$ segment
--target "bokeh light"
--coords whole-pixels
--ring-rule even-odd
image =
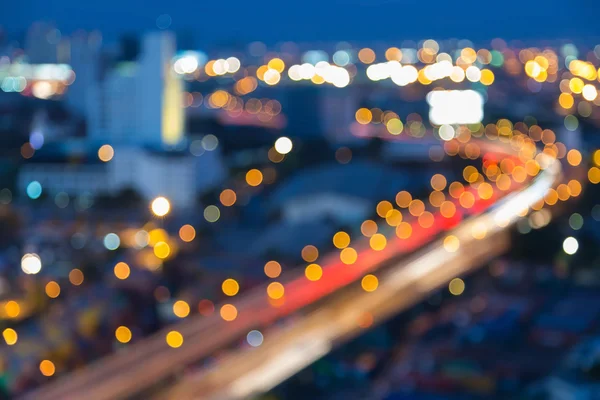
[[[346,232],[340,231],[335,234],[333,238],[333,243],[336,248],[341,249],[345,248],[345,247],[349,246],[350,242],[350,237]]]
[[[224,280],[222,284],[222,290],[225,295],[230,296],[235,296],[239,291],[239,285],[237,281],[231,278],[227,278],[229,279]]]
[[[114,151],[113,147],[107,144],[102,146],[101,146],[98,151],[98,157],[101,161],[106,162],[108,162],[112,160],[114,156]]]
[[[218,207],[214,205],[208,205],[204,210],[204,218],[209,222],[213,223],[217,221],[220,217],[220,211]]]
[[[82,271],[78,269],[74,269],[70,271],[69,276],[69,282],[75,286],[78,286],[82,284],[84,280],[84,275]]]
[[[27,185],[26,192],[29,198],[34,200],[39,198],[41,196],[42,192],[42,188],[41,184],[37,181],[32,181]]]
[[[293,144],[291,140],[287,137],[279,137],[275,142],[274,147],[277,152],[283,155],[290,153],[293,147]]]
[[[168,199],[162,196],[161,196],[154,199],[151,204],[151,209],[154,214],[159,217],[162,217],[169,213],[171,207]]]
[[[263,175],[261,171],[257,169],[252,169],[247,172],[246,177],[246,182],[251,186],[257,186],[261,184],[263,180]]]
[[[60,294],[60,286],[57,282],[53,281],[51,281],[46,284],[45,288],[45,292],[48,297],[53,298],[57,298]]]
[[[196,236],[196,232],[194,227],[192,225],[186,224],[181,227],[179,231],[179,235],[182,241],[186,242],[190,242],[193,241]]]
[[[358,257],[358,253],[355,249],[350,247],[345,247],[347,248],[342,249],[340,253],[340,260],[345,264],[350,265],[355,263]]]
[[[220,315],[222,319],[228,322],[234,321],[237,317],[238,315],[238,311],[236,307],[234,305],[230,304],[226,304],[221,307],[220,311]]]
[[[120,244],[120,239],[118,235],[114,233],[109,233],[104,237],[103,241],[104,247],[109,250],[113,251],[119,248]]]
[[[275,278],[279,277],[280,274],[282,269],[280,264],[276,261],[269,261],[265,264],[264,269],[265,275],[270,278]]]
[[[453,235],[449,235],[444,238],[443,243],[444,249],[449,252],[455,252],[459,249],[460,245],[460,241],[457,237]]]
[[[361,285],[364,291],[371,292],[375,291],[378,288],[379,284],[378,278],[374,275],[370,274],[365,276],[364,276],[361,281]]]
[[[301,253],[302,259],[306,262],[312,262],[316,261],[319,255],[318,249],[315,246],[311,245],[307,245],[302,249]]]
[[[237,196],[235,192],[231,189],[224,189],[221,193],[219,197],[221,204],[222,204],[227,207],[233,206],[236,202],[237,200]]]
[[[39,367],[40,371],[44,376],[49,377],[54,375],[56,370],[55,366],[53,362],[49,360],[42,360],[40,363]]]
[[[450,281],[450,282],[448,287],[451,294],[456,296],[460,295],[464,292],[465,288],[465,284],[463,280],[459,278],[455,278]]]
[[[42,263],[41,259],[37,254],[33,253],[27,253],[22,257],[21,262],[21,269],[27,274],[36,274],[40,272],[42,268]]]
[[[263,335],[260,331],[256,330],[252,330],[247,334],[246,339],[249,345],[253,347],[258,347],[262,344],[264,340],[264,336]]]
[[[115,331],[115,337],[119,342],[124,344],[130,342],[132,338],[132,333],[130,329],[128,327],[124,326],[119,326]]]
[[[174,348],[178,348],[182,346],[184,341],[183,335],[179,332],[174,330],[169,332],[168,332],[166,336],[166,342],[170,347]]]
[[[563,249],[566,254],[571,255],[575,254],[578,250],[579,246],[579,244],[576,238],[572,237],[567,237],[563,242]]]
[[[184,318],[188,316],[190,312],[190,308],[189,304],[185,301],[181,300],[177,300],[173,305],[173,311],[174,315],[180,318]]]
[[[4,340],[7,345],[11,346],[17,343],[18,339],[18,335],[16,331],[11,328],[7,328],[3,330],[3,336]]]
[[[311,281],[315,281],[319,280],[322,276],[323,272],[321,267],[317,264],[309,264],[305,269],[305,275],[307,279]]]
[[[279,299],[283,297],[285,292],[284,286],[281,283],[277,282],[273,282],[268,285],[267,290],[267,294],[270,298],[275,300]]]
[[[120,262],[115,265],[114,270],[114,274],[118,279],[123,280],[127,279],[129,277],[130,273],[130,267],[124,262]]]

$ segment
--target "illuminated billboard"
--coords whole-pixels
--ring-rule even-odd
[[[483,108],[484,100],[481,94],[473,90],[437,90],[427,93],[427,101],[430,107],[429,116],[430,122],[435,125],[452,124],[472,124],[481,122],[483,118]]]

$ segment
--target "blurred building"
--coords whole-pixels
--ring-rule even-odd
[[[429,138],[419,139],[406,136],[402,136],[393,141],[384,142],[382,146],[382,159],[389,162],[406,163],[411,163],[418,162],[427,163],[433,160],[440,161],[444,156],[443,149],[434,138]]]
[[[359,107],[360,97],[360,88],[352,87],[339,88],[333,87],[321,87],[314,85],[310,86],[286,87],[284,98],[287,121],[287,128],[291,136],[310,138],[321,137],[325,136],[330,142],[337,143],[353,142],[357,139],[350,133],[350,126],[355,120],[355,112]]]
[[[175,53],[175,37],[169,32],[148,33],[143,39],[140,57],[136,62],[121,63],[108,72],[105,79],[89,91],[89,96],[87,116],[88,120],[88,135],[93,141],[114,144],[124,144],[147,145],[158,148],[174,146],[183,139],[184,125],[184,114],[181,102],[183,90],[183,86],[179,76],[171,69],[171,61]]]
[[[64,149],[60,151],[55,148],[34,156],[29,163],[21,168],[18,179],[18,185],[21,193],[25,193],[27,186],[34,180],[41,184],[43,192],[52,196],[62,192],[71,196],[90,195],[116,195],[127,189],[132,189],[148,201],[158,196],[166,196],[176,208],[189,208],[195,204],[197,192],[215,183],[205,181],[203,187],[199,187],[197,177],[203,171],[198,171],[198,165],[195,157],[186,152],[166,152],[137,147],[123,146],[116,148],[111,162],[101,162],[93,152],[85,150]],[[203,165],[207,170],[212,168],[208,165]]]
[[[48,99],[65,92],[68,85],[72,82],[74,75],[71,67],[67,64],[34,64],[18,62],[0,64],[0,91],[8,93],[31,93],[35,98]]]
[[[410,180],[400,173],[380,165],[368,162],[354,161],[348,165],[333,164],[305,170],[280,185],[270,199],[270,211],[278,211],[286,222],[298,224],[316,221],[329,220],[341,225],[357,223],[369,217],[376,202],[388,198],[393,198],[398,191],[419,184],[419,180],[414,175]]]
[[[114,144],[123,143],[133,143],[139,140],[136,134],[138,127],[138,117],[135,102],[137,98],[137,74],[138,64],[131,62],[126,62],[118,65],[107,73],[103,81],[88,91],[87,113],[88,129],[88,136],[93,142]]]
[[[75,74],[75,79],[68,89],[66,93],[65,101],[70,110],[83,117],[88,109],[87,102],[88,100],[87,91],[96,85],[100,76],[100,53],[101,37],[99,33],[94,33],[76,32],[70,40],[70,64]]]
[[[113,186],[113,191],[117,192],[126,188],[131,188],[137,191],[144,199],[150,200],[158,196],[166,196],[175,207],[182,208],[188,208],[194,206],[197,191],[196,170],[196,159],[188,153],[175,152],[152,151],[136,148],[127,148],[118,148],[112,161],[108,163],[109,171]]]
[[[228,173],[227,166],[231,166],[231,160],[225,160],[222,151],[222,146],[217,143],[215,147],[209,147],[204,143],[202,139],[209,135],[200,136],[196,135],[191,138],[189,149],[191,154],[195,155],[195,164],[194,168],[196,172],[195,176],[196,186],[199,192],[216,187],[222,183],[227,177]]]
[[[578,126],[575,130],[571,131],[564,127],[564,124],[562,127],[558,128],[556,132],[557,140],[563,143],[569,149],[581,149],[585,148],[582,131],[581,127]]]
[[[248,246],[248,252],[256,257],[268,258],[274,255],[293,259],[299,255],[306,243],[310,243],[318,247],[327,247],[331,241],[331,237],[336,233],[336,225],[328,221],[293,222],[291,221],[283,220],[277,223],[270,224],[258,232],[256,232],[250,237],[244,238],[244,241],[236,243],[239,249]],[[232,248],[227,248],[227,252],[236,250]]]
[[[106,193],[110,193],[113,186],[106,166],[100,163],[86,164],[78,164],[74,165],[64,162],[56,160],[56,162],[30,163],[22,168],[19,175],[18,186],[22,193],[25,193],[28,186],[32,181],[39,181],[46,193],[53,196],[61,192],[65,192],[71,196],[78,196],[83,194],[92,195],[97,195]]]
[[[288,110],[288,121],[287,128],[292,136],[301,137],[320,137],[323,133],[323,126],[319,117],[321,110],[320,106],[321,88],[314,86],[297,86],[288,88],[287,96],[285,100],[284,109]]]
[[[545,378],[533,384],[528,388],[527,393],[531,398],[541,398],[555,400],[596,400],[600,399],[600,384],[598,381],[599,372],[600,339],[597,337],[592,337],[573,348],[568,355],[562,365],[556,372]]]
[[[54,63],[58,63],[58,47],[61,38],[60,31],[51,24],[43,22],[34,22],[27,32],[25,39],[25,52],[29,58],[29,62],[33,64]]]
[[[142,50],[139,62],[138,81],[138,90],[139,96],[137,105],[138,109],[138,135],[148,143],[174,145],[178,143],[182,138],[184,127],[184,113],[182,105],[183,91],[183,86],[179,75],[175,74],[171,66],[171,61],[175,54],[176,50],[175,36],[169,32],[156,32],[144,36],[142,43]]]
[[[35,111],[30,127],[29,137],[29,141],[32,147],[37,150],[41,149],[45,143],[49,143],[61,140],[65,140],[74,134],[74,126],[67,120],[63,120],[55,121],[51,120],[46,110],[42,109]]]
[[[359,92],[360,88],[354,87],[348,87],[342,88],[331,87],[324,88],[323,95],[319,100],[319,114],[322,128],[326,137],[333,143],[346,143],[359,140],[349,132],[351,124],[355,122],[355,114],[357,109],[359,109],[359,103],[360,97]]]

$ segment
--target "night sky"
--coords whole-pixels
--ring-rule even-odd
[[[593,0],[506,0],[498,2],[465,0],[460,1],[418,0],[270,0],[256,1],[230,0],[182,2],[176,1],[105,0],[97,1],[69,0],[21,0],[4,2],[0,22],[9,33],[22,33],[34,20],[53,20],[62,32],[69,33],[77,29],[100,29],[109,42],[125,32],[139,32],[156,28],[156,18],[163,13],[172,16],[171,30],[190,32],[198,46],[258,40],[273,43],[284,40],[307,41],[358,40],[395,40],[433,38],[442,39],[451,37],[481,40],[499,37],[510,39],[563,39],[592,40],[600,39],[599,3]]]

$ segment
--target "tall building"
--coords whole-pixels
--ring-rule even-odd
[[[349,87],[344,88],[328,87],[318,87],[314,85],[307,87],[287,88],[286,110],[287,124],[288,131],[295,136],[307,138],[323,137],[334,143],[342,143],[356,140],[350,133],[350,125],[355,121],[354,116],[358,106],[361,94],[359,90]]]
[[[320,118],[321,109],[320,106],[320,98],[322,94],[321,88],[317,88],[315,84],[308,86],[289,87],[286,94],[284,109],[288,110],[287,114],[287,130],[294,136],[308,138],[312,138],[322,136],[323,132],[322,122]]]
[[[75,79],[68,89],[65,97],[66,103],[71,110],[80,115],[85,115],[88,100],[87,91],[97,84],[99,78],[101,37],[99,33],[94,33],[76,32],[70,40],[70,58],[69,62],[75,74]]]
[[[88,94],[90,99],[87,109],[88,127],[88,134],[91,139],[113,144],[132,144],[156,147],[169,147],[177,144],[183,139],[184,123],[184,114],[181,102],[183,89],[181,78],[172,70],[171,61],[175,53],[175,42],[173,34],[169,32],[148,33],[143,39],[140,57],[136,62],[121,63],[107,73],[106,78],[97,85],[91,87]]]
[[[62,192],[74,197],[84,195],[96,196],[101,195],[115,195],[126,189],[132,189],[138,193],[148,202],[158,196],[166,196],[174,207],[184,209],[193,207],[196,203],[197,190],[207,190],[213,186],[215,182],[206,182],[199,186],[196,177],[196,158],[185,152],[173,152],[151,151],[134,147],[123,146],[115,149],[114,158],[109,162],[105,163],[91,155],[85,163],[72,163],[73,156],[85,156],[85,152],[69,149],[47,153],[40,152],[25,165],[21,168],[18,179],[18,185],[22,194],[33,180],[39,182],[45,192],[52,196]],[[210,164],[205,164],[204,168],[213,168],[219,160],[213,159]]]
[[[358,108],[360,94],[355,88],[351,87],[339,88],[331,87],[329,88],[324,88],[323,96],[319,99],[321,126],[325,135],[330,142],[337,143],[345,143],[357,140],[350,132],[350,125],[355,122],[355,113]]]
[[[60,41],[60,31],[50,24],[43,22],[34,22],[27,32],[25,39],[25,52],[27,55],[31,64],[57,63],[58,57],[58,45]]]
[[[142,49],[137,77],[138,81],[138,130],[137,135],[148,143],[154,144],[175,145],[182,139],[183,131],[184,112],[181,104],[183,87],[181,80],[171,67],[171,61],[176,51],[175,36],[170,32],[154,32],[143,37]]]
[[[108,72],[101,84],[92,86],[87,93],[87,98],[88,109],[87,114],[89,138],[98,143],[122,144],[133,143],[146,144],[137,137],[138,127],[138,119],[137,107],[135,103],[138,97],[137,90],[138,90],[137,73],[138,67],[136,63],[126,62],[118,65]]]

